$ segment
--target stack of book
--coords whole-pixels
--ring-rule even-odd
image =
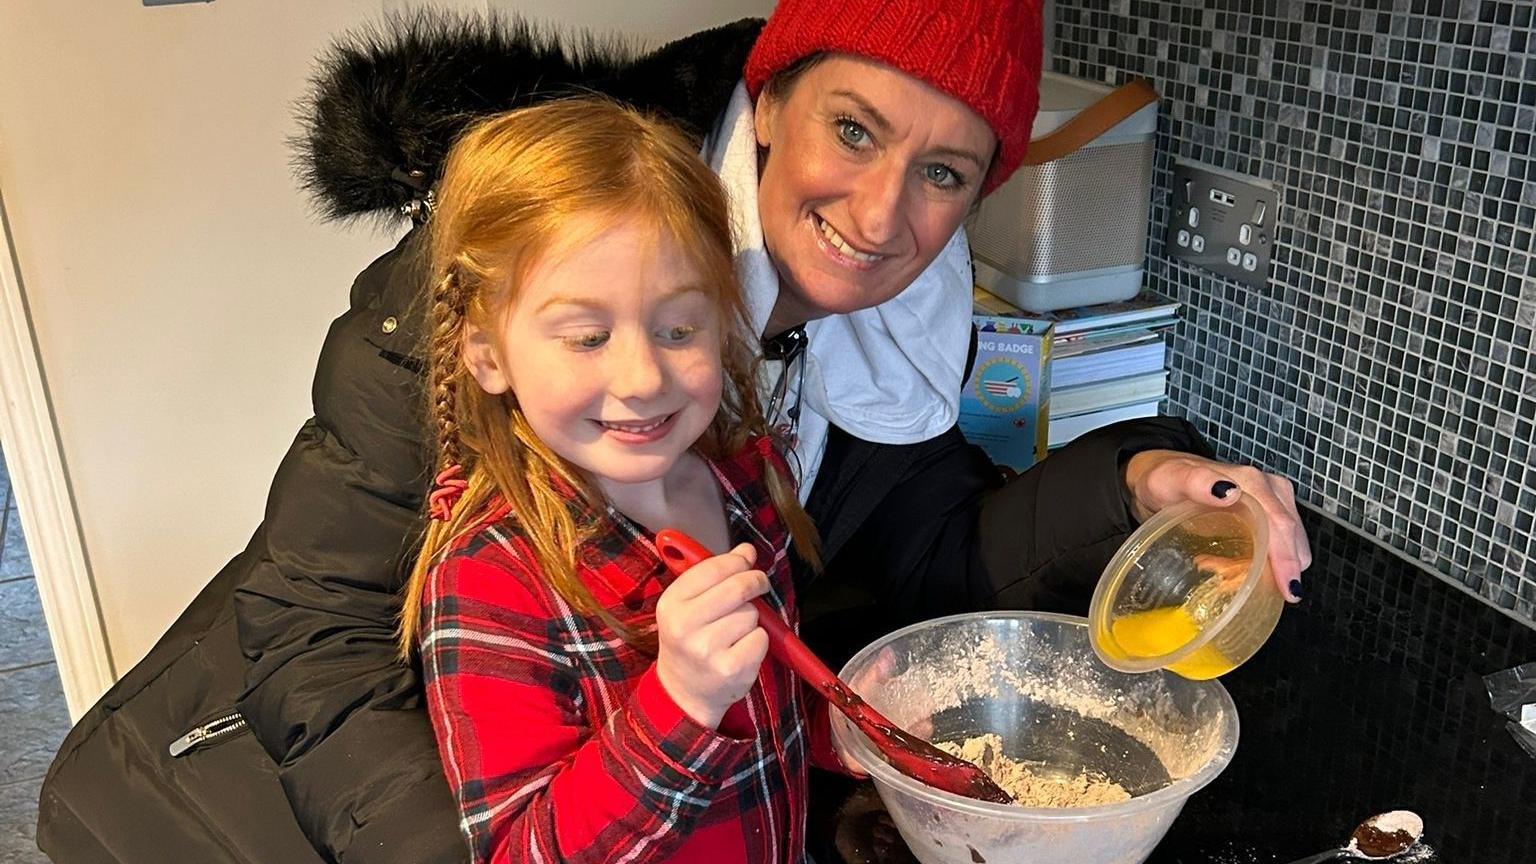
[[[1090,431],[1123,420],[1158,415],[1167,390],[1165,333],[1176,323],[1179,302],[1147,290],[1129,301],[1074,308],[1048,313],[1026,313],[996,297],[977,290],[976,313],[1052,322],[1047,381],[1047,448],[1055,449]]]

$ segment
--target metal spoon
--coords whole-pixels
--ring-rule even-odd
[[[1318,864],[1333,860],[1343,855],[1355,860],[1380,861],[1396,857],[1414,846],[1423,835],[1423,823],[1421,818],[1412,811],[1400,810],[1376,815],[1362,823],[1355,829],[1347,845],[1316,855],[1296,860],[1289,864]]]

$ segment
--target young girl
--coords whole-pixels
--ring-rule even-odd
[[[813,749],[805,690],[773,659],[749,599],[760,596],[796,626],[787,546],[815,562],[814,531],[799,506],[754,394],[741,299],[733,273],[727,204],[716,180],[679,133],[630,110],[597,100],[571,100],[498,115],[472,128],[455,146],[446,165],[432,222],[432,293],[429,385],[441,473],[429,503],[434,518],[405,597],[401,648],[419,648],[439,746],[476,862],[797,862],[803,860],[807,758],[835,769],[821,704]],[[663,527],[679,527],[719,553],[663,588],[664,567],[649,537]]]

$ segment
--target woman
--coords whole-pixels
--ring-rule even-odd
[[[637,60],[591,55],[574,64],[553,44],[523,31],[419,20],[390,37],[365,36],[331,56],[313,106],[308,179],[333,217],[407,210],[425,220],[431,183],[453,136],[472,116],[570,92],[595,89],[674,118],[702,135],[704,154],[731,193],[742,238],[737,260],[769,358],[763,392],[776,421],[794,428],[807,509],[821,529],[826,573],[804,590],[805,631],[830,662],[897,624],[961,609],[1010,606],[1081,611],[1101,566],[1142,518],[1180,500],[1227,502],[1251,494],[1271,516],[1275,569],[1295,600],[1309,558],[1288,483],[1251,468],[1217,464],[1189,424],[1169,418],[1125,424],[1087,436],[1007,484],[953,425],[970,351],[970,269],[960,224],[975,202],[1020,164],[1033,116],[1040,55],[1039,10],[1030,2],[783,0],[765,28],[749,21],[695,35]],[[401,564],[410,560],[428,474],[419,389],[421,232],[413,231],[357,279],[350,308],[331,328],[316,377],[316,416],[301,432],[275,478],[266,518],[248,550],[222,571],[149,655],[69,735],[45,785],[38,842],[59,861],[290,861],[323,860],[453,862],[465,855],[414,671],[393,659]]]

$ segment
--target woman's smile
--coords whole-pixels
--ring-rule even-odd
[[[850,243],[822,217],[813,212],[810,217],[813,229],[817,234],[818,245],[836,262],[856,270],[867,271],[882,261],[892,256],[862,251]]]

